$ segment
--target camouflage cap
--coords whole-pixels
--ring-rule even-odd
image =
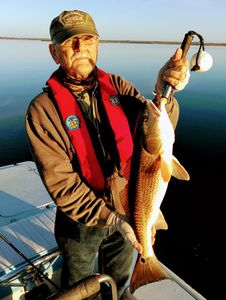
[[[77,10],[73,10],[71,11],[63,11],[62,13],[52,20],[50,27],[50,32],[51,40],[55,43],[61,44],[62,43],[66,40],[70,38],[79,34],[85,34],[90,35],[99,36],[94,22],[91,16],[87,13],[82,11]]]

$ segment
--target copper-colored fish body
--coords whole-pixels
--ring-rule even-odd
[[[143,148],[141,155],[141,163],[139,171],[140,171],[137,178],[136,193],[137,198],[136,198],[134,210],[133,215],[134,226],[138,240],[142,243],[143,247],[143,256],[147,257],[153,254],[152,244],[151,237],[151,230],[157,218],[158,214],[158,209],[160,206],[163,195],[164,196],[167,186],[167,182],[162,182],[161,189],[159,189],[161,179],[160,168],[160,156],[155,158],[153,155],[149,155]],[[155,202],[152,201],[153,197],[155,197]]]
[[[141,255],[138,255],[137,261],[133,272],[130,284],[131,292],[135,291],[138,287],[148,283],[160,280],[168,277],[167,273],[162,267],[156,257],[153,250],[152,229],[158,216],[161,203],[167,188],[168,183],[163,181],[161,177],[161,171],[160,167],[161,161],[161,156],[151,155],[143,149],[141,153],[140,167],[137,176],[136,197],[133,215],[134,229],[138,240],[143,247],[143,251]]]
[[[142,138],[140,144],[136,149],[136,154],[139,161],[135,168],[132,164],[131,171],[133,174],[133,183],[135,186],[133,198],[132,200],[134,204],[131,216],[135,233],[139,243],[143,246],[143,251],[141,255],[139,253],[133,272],[130,284],[130,289],[132,293],[141,286],[151,282],[161,280],[169,276],[156,257],[152,246],[153,242],[152,237],[152,231],[160,211],[160,206],[165,195],[171,176],[172,175],[180,179],[189,180],[189,176],[187,172],[173,156],[172,152],[174,140],[174,131],[166,111],[163,101],[158,109],[152,102],[147,105],[142,124]]]

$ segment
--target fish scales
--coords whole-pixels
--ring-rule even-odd
[[[159,176],[152,177],[152,174],[157,173],[160,168],[160,158],[155,158],[153,163],[153,156],[146,153],[144,149],[142,151],[140,168],[138,174],[136,188],[136,194],[135,205],[133,214],[134,226],[137,236],[139,240],[144,246],[147,242],[147,234],[146,230],[150,221],[152,214],[153,208],[154,210],[153,204],[150,200],[150,194],[155,192],[158,188],[158,184]],[[147,249],[145,246],[143,250],[143,255],[147,255]],[[142,158],[146,155],[145,159]]]

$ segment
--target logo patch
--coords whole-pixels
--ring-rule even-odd
[[[78,117],[74,115],[69,115],[71,116],[68,116],[65,122],[66,126],[67,126],[68,130],[76,130],[80,128],[80,121]]]
[[[112,105],[116,106],[120,105],[120,102],[117,96],[110,96],[110,101]]]

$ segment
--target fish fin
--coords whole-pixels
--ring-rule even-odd
[[[133,272],[130,283],[130,290],[132,294],[134,291],[140,287],[149,283],[159,281],[164,279],[169,278],[169,275],[160,263],[155,255],[152,256],[147,258],[143,258],[142,255],[138,255],[138,256]]]
[[[162,156],[161,157],[161,172],[162,178],[164,182],[169,182],[171,178],[172,173],[172,169],[171,164],[169,164],[167,160]]]
[[[119,170],[119,175],[126,178],[128,181],[130,177],[131,162],[131,158],[127,160],[127,162],[122,164],[121,167],[120,172]]]
[[[190,177],[188,173],[185,169],[176,158],[176,157],[173,156],[172,159],[172,176],[173,176],[178,179],[183,180],[188,180],[186,181],[190,180]]]
[[[168,229],[168,225],[165,219],[163,214],[159,208],[159,213],[157,218],[154,224],[156,230],[166,230]]]

